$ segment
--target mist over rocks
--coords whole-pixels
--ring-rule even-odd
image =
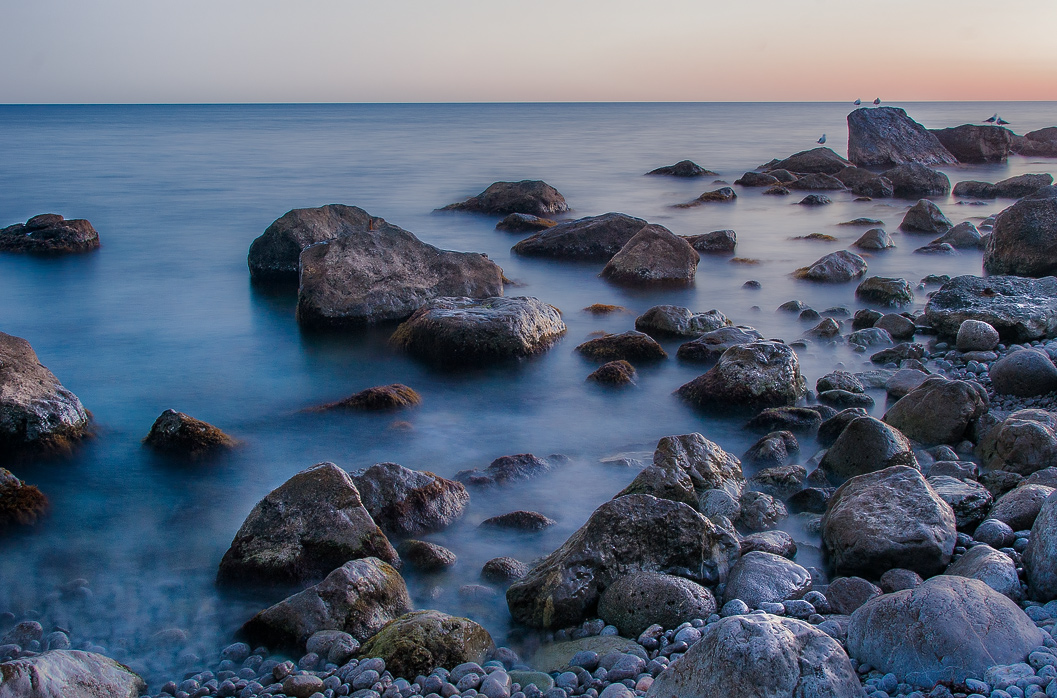
[[[521,240],[510,249],[517,255],[553,258],[557,259],[606,262],[616,254],[643,228],[648,225],[647,221],[620,213],[608,213],[564,222]]]

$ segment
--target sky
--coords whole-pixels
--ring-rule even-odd
[[[0,103],[393,102],[620,101],[843,101],[880,96],[887,101],[964,100],[1057,100],[1057,2],[1050,0],[657,0],[175,0],[0,0],[3,54],[0,64]]]

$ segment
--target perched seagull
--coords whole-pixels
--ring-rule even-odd
[[[881,102],[880,98],[878,97],[873,101],[874,105],[879,105]]]
[[[1009,124],[1009,122],[1005,120],[1000,117],[999,116],[995,122],[999,125],[1005,125]]]
[[[861,105],[861,99],[856,99],[853,104],[857,106]]]
[[[816,141],[820,144],[825,144],[827,139],[826,138],[826,134],[822,134],[822,136]]]
[[[992,117],[989,118],[984,120],[984,123],[994,123],[998,120],[999,116],[996,112]]]

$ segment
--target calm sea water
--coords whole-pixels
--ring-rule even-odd
[[[673,359],[640,370],[638,387],[614,393],[583,382],[593,367],[573,351],[591,332],[630,330],[636,314],[665,302],[701,311],[715,308],[769,336],[795,340],[807,327],[775,307],[795,297],[820,310],[839,304],[855,310],[854,285],[819,286],[793,280],[789,272],[854,241],[864,229],[835,226],[860,215],[882,219],[899,247],[868,258],[871,273],[917,280],[930,273],[981,273],[979,252],[941,258],[911,253],[929,239],[895,232],[909,201],[853,202],[851,194],[833,194],[834,205],[813,209],[793,205],[802,196],[769,197],[741,188],[735,204],[673,209],[713,186],[711,177],[688,181],[642,176],[643,172],[689,157],[729,182],[765,161],[813,147],[821,133],[844,155],[849,104],[506,104],[502,105],[385,105],[0,107],[0,226],[47,211],[92,220],[104,246],[94,254],[56,259],[0,255],[0,330],[29,339],[42,360],[94,415],[96,435],[71,461],[21,465],[15,473],[47,492],[54,511],[41,525],[0,539],[0,611],[37,612],[100,644],[156,679],[182,667],[150,637],[165,628],[184,628],[200,657],[216,651],[248,616],[277,599],[217,593],[212,584],[218,562],[244,518],[262,496],[304,467],[328,459],[351,471],[386,460],[448,476],[512,453],[567,454],[571,464],[527,484],[474,493],[463,521],[431,537],[460,556],[456,567],[440,576],[407,576],[415,603],[480,619],[501,642],[511,629],[502,596],[459,595],[459,586],[477,582],[482,563],[499,554],[530,561],[558,547],[599,505],[629,483],[636,470],[600,461],[620,453],[648,456],[660,436],[699,431],[739,457],[756,436],[742,430],[744,417],[702,417],[673,398],[672,391],[704,370],[674,359],[678,341],[664,342]],[[295,297],[252,289],[245,262],[248,245],[288,209],[329,203],[355,204],[443,248],[486,252],[517,284],[507,295],[534,295],[562,309],[570,331],[547,355],[517,364],[455,373],[432,371],[386,347],[390,327],[336,335],[304,335],[294,320]],[[702,259],[692,289],[626,290],[596,278],[601,266],[516,258],[508,250],[521,237],[494,231],[496,217],[432,212],[435,208],[477,193],[495,180],[544,179],[564,193],[576,217],[621,210],[687,235],[731,227],[738,232],[738,256],[759,260],[754,266],[734,264],[724,257]],[[171,407],[218,425],[245,443],[232,457],[206,466],[177,465],[154,458],[139,444],[155,418]],[[1020,133],[1057,123],[1054,103],[930,103],[901,105],[928,128],[977,122],[997,111]],[[399,415],[305,414],[302,409],[390,381],[407,383],[424,395],[422,407]],[[477,532],[480,520],[516,509],[536,509],[559,522],[541,534]],[[809,384],[835,367],[866,369],[865,358],[843,347],[812,346],[798,353]],[[1028,172],[1057,172],[1057,162],[1013,157],[1008,164],[945,170],[952,180],[1002,178]],[[978,221],[1011,202],[971,206],[937,200],[952,221]],[[79,606],[57,601],[57,589],[74,578],[88,579],[95,598]],[[795,529],[803,564],[818,564],[817,543]],[[629,312],[600,318],[580,311],[592,303],[622,304]],[[791,240],[814,231],[835,235],[837,244]],[[810,439],[802,444],[802,461],[818,448]],[[761,281],[761,291],[741,288],[748,278]]]

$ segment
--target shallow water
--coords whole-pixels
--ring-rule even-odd
[[[810,148],[824,131],[831,147],[844,154],[848,104],[380,105],[0,107],[0,226],[47,211],[92,220],[104,245],[97,253],[59,259],[0,255],[0,330],[29,339],[42,360],[94,415],[96,434],[70,461],[17,466],[16,474],[44,490],[53,502],[52,516],[35,528],[0,539],[0,612],[51,609],[48,619],[64,617],[75,638],[88,636],[157,678],[178,664],[149,638],[171,626],[187,629],[200,656],[220,648],[241,622],[275,598],[219,594],[212,585],[218,562],[250,508],[267,492],[310,464],[328,459],[351,471],[386,460],[448,476],[510,453],[567,454],[572,463],[530,483],[476,492],[462,522],[429,538],[454,550],[460,562],[444,575],[407,577],[416,605],[479,618],[501,642],[510,630],[503,598],[466,598],[457,588],[477,581],[482,563],[499,554],[530,561],[554,549],[637,472],[599,459],[628,451],[645,460],[663,435],[699,431],[739,457],[758,435],[743,431],[744,416],[701,416],[674,399],[672,391],[705,369],[673,359],[678,341],[662,342],[673,358],[641,369],[637,387],[619,392],[584,383],[593,366],[573,351],[591,332],[631,330],[635,315],[665,302],[703,311],[714,307],[769,336],[793,340],[809,327],[774,308],[795,297],[820,310],[839,304],[855,310],[854,283],[822,286],[793,280],[789,272],[854,241],[865,230],[835,225],[860,216],[882,219],[899,247],[868,257],[870,275],[899,276],[915,282],[929,273],[981,273],[979,252],[944,258],[911,253],[930,238],[895,231],[910,201],[853,202],[851,193],[829,193],[835,203],[818,209],[795,206],[801,195],[770,197],[739,187],[737,202],[686,209],[671,208],[717,186],[711,181],[641,176],[650,169],[689,157],[729,182],[765,161]],[[331,335],[304,334],[296,327],[293,295],[252,289],[245,259],[249,243],[286,210],[328,203],[355,204],[443,248],[486,252],[518,284],[506,294],[536,296],[563,310],[569,333],[544,356],[518,363],[451,373],[430,370],[385,345],[392,326]],[[703,257],[693,288],[650,291],[618,288],[596,277],[602,266],[513,257],[508,248],[522,237],[493,230],[497,218],[432,210],[478,192],[494,180],[538,179],[558,187],[573,208],[570,218],[620,210],[688,235],[731,227],[738,232],[738,255],[760,263],[735,265],[726,257]],[[216,424],[244,443],[234,454],[217,462],[190,467],[155,458],[139,444],[159,412],[171,407]],[[1000,112],[1019,133],[1057,123],[1054,103],[932,103],[900,105],[927,127],[957,125]],[[303,409],[390,381],[409,384],[424,396],[420,408],[396,415],[303,413]],[[477,532],[482,519],[518,508],[539,510],[559,523],[540,534]],[[869,361],[845,347],[813,346],[798,352],[809,385],[839,364],[861,371]],[[1014,157],[1005,165],[946,168],[953,184],[966,178],[993,181],[1025,172],[1057,172],[1057,161]],[[1011,202],[971,206],[936,200],[953,222],[977,221]],[[77,577],[88,579],[94,601],[58,604],[55,588]],[[629,312],[598,318],[580,310],[593,302],[623,305]],[[820,563],[814,544],[800,533],[802,565]],[[814,231],[835,235],[836,243],[791,240]],[[817,448],[808,439],[799,457],[806,461]],[[747,279],[759,279],[762,290],[743,289]]]

